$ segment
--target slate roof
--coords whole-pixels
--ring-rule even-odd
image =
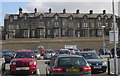
[[[9,16],[13,16],[15,18],[13,19],[18,19],[18,17],[24,17],[24,14],[27,14],[29,18],[30,17],[35,17],[36,15],[36,17],[41,15],[42,14],[43,14],[44,17],[55,17],[53,16],[57,14],[59,17],[67,17],[72,16],[74,18],[81,18],[85,16],[85,15],[89,18],[97,18],[100,14],[101,17],[106,16],[109,18],[111,18],[112,14],[102,14],[98,13],[97,15],[97,13],[95,14],[83,13],[75,14],[77,13],[21,13],[20,15],[18,14],[6,14],[4,18],[5,19],[9,19]]]

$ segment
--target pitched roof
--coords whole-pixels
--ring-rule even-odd
[[[106,16],[109,18],[113,15],[111,14],[106,14],[94,13],[96,14],[83,13],[75,14],[77,13],[57,13],[58,15],[60,17],[67,17],[72,16],[74,18],[81,18],[85,16],[85,15],[89,18],[97,18],[100,14],[101,17]],[[28,13],[27,12],[28,17],[35,17],[36,16],[37,17],[41,15],[42,14],[43,14],[44,17],[53,17],[56,13]],[[13,15],[14,19],[18,19],[18,17],[24,17],[22,16],[25,16],[23,15],[27,13],[22,13],[21,12],[20,16],[18,15],[20,14],[6,14],[4,18],[5,19],[9,19],[9,16]]]

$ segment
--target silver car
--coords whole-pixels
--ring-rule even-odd
[[[40,51],[36,50],[34,50],[35,55],[39,61],[40,58],[41,59]]]
[[[51,50],[45,50],[44,59],[50,59],[56,54],[55,51],[50,49]]]

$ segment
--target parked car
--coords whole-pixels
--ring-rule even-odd
[[[55,56],[49,61],[47,61],[44,63],[48,65],[46,69],[46,76],[66,76],[64,75],[71,76],[77,76],[75,75],[80,76],[90,76],[91,74],[91,69],[89,65],[85,59],[81,56],[76,55],[72,55],[64,54],[65,55],[61,54],[60,56],[60,54]]]
[[[69,49],[72,55],[73,54],[80,54],[80,50],[76,49]]]
[[[82,50],[85,51],[91,51],[96,52],[95,49],[91,48],[86,48]]]
[[[116,50],[117,56],[119,56],[120,58],[120,47],[117,47]],[[113,58],[114,56],[114,48],[113,47],[111,51]]]
[[[10,50],[2,50],[2,53],[5,59],[5,62],[9,62],[13,59],[14,55],[14,51]]]
[[[37,68],[37,60],[33,52],[34,51],[28,50],[18,50],[20,51],[16,51],[15,54],[14,59],[11,60],[10,65],[10,73],[13,74],[22,74],[23,72],[26,73],[32,73],[32,74],[36,73],[36,68],[37,70],[36,66]]]
[[[56,54],[54,50],[50,49],[49,50],[45,50],[44,59],[50,59]]]
[[[107,49],[100,49],[99,51],[99,55],[111,55],[111,52]]]
[[[107,62],[102,59],[97,53],[93,52],[81,52],[81,55],[86,59],[90,66],[92,70],[92,72],[106,72],[107,66]]]
[[[34,50],[35,55],[39,61],[40,58],[41,59],[40,51],[36,50]]]
[[[60,49],[58,53],[59,54],[70,54],[70,50],[68,49]]]
[[[0,53],[0,71],[3,72],[1,71],[5,70],[5,60],[1,52]]]

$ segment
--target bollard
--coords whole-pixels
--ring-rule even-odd
[[[109,58],[107,59],[108,65],[108,75],[110,75],[110,59]]]

